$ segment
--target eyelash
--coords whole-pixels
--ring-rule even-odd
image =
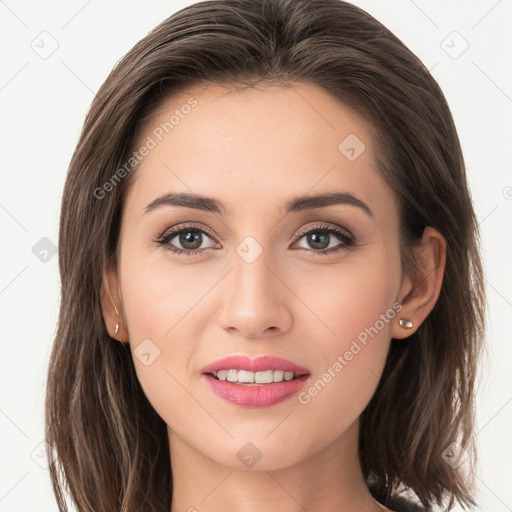
[[[292,243],[295,243],[305,236],[311,233],[331,234],[335,236],[344,243],[340,246],[328,249],[315,250],[313,249],[309,250],[316,255],[321,255],[333,253],[343,250],[348,250],[356,245],[356,240],[354,236],[347,231],[339,229],[323,224],[319,224],[306,230],[302,231],[293,239]],[[186,253],[186,256],[191,256],[199,253],[209,248],[187,250],[187,249],[174,248],[168,243],[178,235],[184,232],[196,231],[206,235],[216,241],[212,234],[205,230],[194,225],[184,225],[165,232],[158,238],[154,241],[157,245],[174,254],[181,254]],[[301,248],[301,250],[308,250]]]

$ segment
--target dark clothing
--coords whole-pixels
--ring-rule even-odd
[[[380,503],[391,510],[395,512],[427,512],[431,511],[431,508],[414,502],[413,501],[402,496],[395,495],[390,498],[386,500],[382,497],[377,495],[374,488],[370,485],[368,485],[370,492],[375,499]]]
[[[395,512],[426,512],[430,510],[430,508],[424,507],[406,499],[405,497],[393,496],[387,503],[382,501],[377,498],[376,499],[385,506]]]

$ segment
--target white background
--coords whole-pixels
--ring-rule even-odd
[[[1,237],[0,268],[1,353],[0,364],[0,512],[57,511],[39,444],[43,441],[43,408],[46,371],[57,320],[59,301],[58,255],[43,263],[31,250],[44,236],[57,245],[60,202],[65,174],[85,116],[94,95],[115,63],[153,27],[177,10],[194,2],[172,0],[147,2],[83,0],[38,2],[32,1],[0,0],[0,139],[2,143],[0,185],[0,215]],[[477,399],[480,460],[478,475],[480,511],[504,512],[512,510],[511,464],[512,454],[512,338],[509,331],[512,314],[511,232],[512,206],[512,166],[510,156],[512,141],[512,0],[453,1],[401,0],[359,0],[355,2],[390,28],[424,62],[443,89],[453,113],[463,147],[471,189],[482,232],[489,306],[487,348]],[[56,51],[44,60],[32,47],[44,45],[46,49],[58,44]],[[457,58],[453,58],[464,48],[464,39],[470,46]]]

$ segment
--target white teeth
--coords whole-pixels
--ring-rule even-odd
[[[273,381],[273,370],[270,370],[266,371],[254,372],[254,379],[255,383],[265,384],[272,383]]]
[[[238,382],[243,383],[251,383],[255,382],[255,373],[253,372],[243,370],[239,370],[238,373]]]
[[[273,381],[276,382],[280,382],[283,380],[284,374],[285,372],[282,370],[274,370],[273,375]],[[293,377],[293,372],[292,375]]]
[[[236,370],[227,370],[227,378],[226,380],[230,382],[234,382],[238,381],[238,371]]]
[[[247,384],[253,383],[260,384],[267,384],[275,382],[290,381],[296,376],[293,372],[287,372],[283,370],[271,370],[254,372],[243,370],[230,369],[228,370],[219,370],[213,374],[220,380],[225,380],[232,382]]]
[[[227,378],[227,370],[220,370],[216,372],[216,375],[219,380],[226,380]]]

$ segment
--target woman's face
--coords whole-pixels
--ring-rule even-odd
[[[359,417],[377,388],[398,317],[399,303],[408,286],[400,265],[398,204],[392,191],[378,175],[368,124],[322,89],[312,84],[296,84],[292,87],[264,87],[229,93],[217,86],[197,88],[169,99],[144,126],[135,145],[142,159],[123,209],[116,282],[138,379],[151,404],[168,425],[171,442],[177,439],[196,453],[222,465],[243,469],[256,461],[258,470],[285,468],[338,442],[354,443]],[[229,379],[252,379],[252,373],[229,372],[225,382],[203,373],[204,367],[229,356],[276,356],[305,369],[308,376],[287,383],[234,384]],[[256,379],[284,378],[285,363],[263,362]],[[325,194],[339,194],[335,200],[307,200]],[[187,199],[165,200],[167,194],[188,194]],[[234,369],[244,369],[243,362],[226,363]],[[181,235],[169,231],[186,227]],[[202,202],[193,195],[212,199]]]

